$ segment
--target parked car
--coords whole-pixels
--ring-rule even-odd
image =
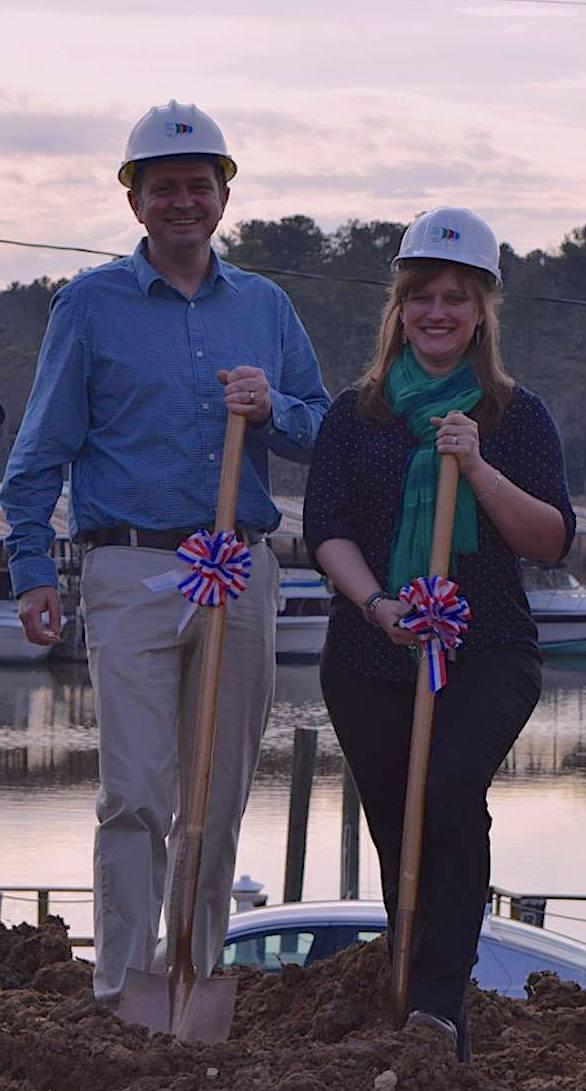
[[[219,965],[225,968],[241,965],[256,967],[262,971],[277,972],[290,963],[305,966],[331,955],[357,942],[368,942],[386,932],[387,917],[382,902],[349,901],[304,902],[264,907],[232,915]],[[529,973],[544,970],[556,972],[561,979],[574,981],[586,988],[586,944],[528,924],[495,915],[487,909],[478,946],[477,959],[472,975],[482,989],[492,989],[505,996],[526,999],[525,986]]]

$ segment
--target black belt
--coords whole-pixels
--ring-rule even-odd
[[[102,546],[126,546],[175,551],[178,546],[198,529],[204,529],[213,533],[213,526],[205,526],[156,530],[121,526],[105,527],[83,532],[78,537],[87,550]],[[236,526],[235,535],[249,546],[257,544],[265,538],[265,532],[251,527]]]

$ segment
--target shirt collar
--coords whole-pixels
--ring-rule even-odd
[[[159,282],[164,284],[168,283],[165,279],[149,262],[147,256],[147,237],[143,237],[138,243],[133,254],[132,260],[137,281],[144,294],[148,295],[153,284]],[[208,290],[212,289],[217,279],[221,278],[235,291],[239,290],[236,278],[237,270],[228,263],[219,258],[212,248],[211,253],[211,263],[209,276],[201,287],[207,286]]]

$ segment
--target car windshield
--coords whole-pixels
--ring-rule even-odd
[[[290,964],[304,966],[324,958],[357,942],[368,942],[378,937],[384,929],[383,925],[362,926],[354,924],[344,925],[269,927],[265,930],[252,930],[225,944],[218,964],[223,969],[235,966],[252,966],[264,971],[278,971]]]

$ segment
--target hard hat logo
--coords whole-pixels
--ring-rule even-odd
[[[172,136],[193,133],[193,126],[183,123],[166,122],[165,125],[165,131],[168,136]]]
[[[441,232],[438,237],[442,240],[459,240],[461,236],[460,237],[460,232],[452,228],[442,227]],[[431,233],[430,237],[434,237],[433,233]]]
[[[221,165],[227,183],[237,172],[236,163],[228,153],[224,136],[215,121],[193,104],[181,104],[172,99],[167,105],[152,108],[136,123],[129,136],[124,160],[118,173],[119,181],[130,189],[137,165],[170,155],[200,155],[217,158]]]

